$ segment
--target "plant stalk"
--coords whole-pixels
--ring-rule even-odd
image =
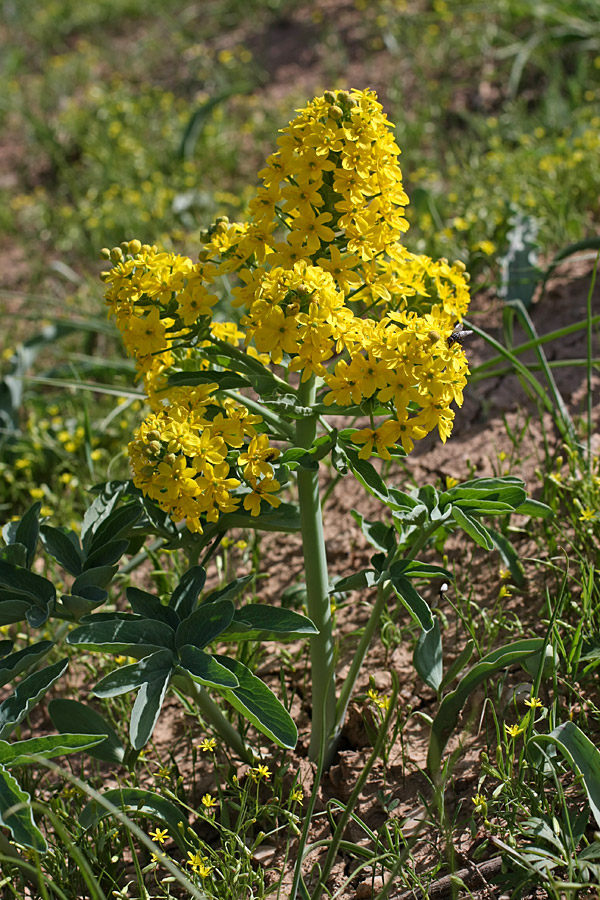
[[[298,496],[303,547],[308,614],[320,632],[312,636],[310,646],[312,685],[312,719],[309,758],[314,761],[318,760],[322,742],[328,748],[332,739],[336,720],[334,649],[329,590],[329,584],[317,469],[313,470],[300,467],[297,474]],[[297,420],[296,429],[296,446],[309,450],[317,435],[317,414]],[[314,376],[301,384],[299,390],[299,404],[305,407],[314,407],[316,391]]]

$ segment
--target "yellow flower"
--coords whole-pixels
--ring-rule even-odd
[[[168,833],[168,829],[161,829],[157,827],[155,831],[149,833],[149,835],[153,841],[163,845],[167,837]]]
[[[515,737],[523,731],[522,726],[515,724],[511,725],[505,724],[504,726],[506,734],[511,737]]]
[[[195,873],[199,874],[203,879],[209,876],[212,870],[212,866],[208,865],[206,858],[202,856],[199,852],[193,853],[189,850],[187,863]]]
[[[257,782],[261,779],[268,780],[270,779],[271,773],[268,767],[263,764],[259,764],[258,766],[250,769],[248,774],[253,781]]]
[[[589,507],[585,507],[582,511],[582,513],[579,517],[579,521],[588,522],[596,518],[596,512]]]
[[[214,752],[217,746],[217,742],[215,738],[205,738],[198,744],[198,748],[203,752]]]
[[[202,796],[201,801],[202,805],[208,810],[218,806],[218,801],[214,798],[208,793]]]
[[[529,699],[527,699],[523,702],[532,709],[540,708],[544,707],[542,701],[538,698],[533,696]]]
[[[171,776],[171,767],[162,765],[154,774],[154,777],[157,778],[169,779]]]
[[[303,790],[300,788],[296,788],[290,795],[291,802],[295,803],[299,803],[303,801],[304,797]]]

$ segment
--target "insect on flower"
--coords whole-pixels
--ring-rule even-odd
[[[452,347],[454,343],[458,342],[462,347],[462,345],[467,337],[474,333],[470,330],[464,330],[462,324],[460,322],[455,325],[453,330],[447,341],[449,347]]]

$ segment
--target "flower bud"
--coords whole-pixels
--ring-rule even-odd
[[[441,339],[441,334],[437,331],[433,330],[428,333],[428,338],[431,342],[432,344],[435,343]]]
[[[156,442],[160,441],[160,433],[158,430],[154,429],[155,430],[149,431],[146,435],[146,437],[149,442]]]
[[[350,98],[349,92],[344,90],[340,90],[336,92],[337,101],[344,104],[347,104]]]
[[[226,215],[221,215],[217,217],[216,218],[214,223],[218,225],[222,223],[229,223],[229,217]]]
[[[466,267],[465,263],[461,260],[455,260],[453,264],[453,268],[457,268],[458,269],[462,272],[466,272]]]
[[[106,260],[110,259],[110,253],[111,253],[110,249],[105,247],[100,250],[100,258]]]
[[[175,454],[171,452],[166,454],[164,458],[164,462],[168,465],[171,466],[175,463],[177,458]]]
[[[154,468],[150,465],[146,465],[142,467],[141,468],[141,473],[144,477],[149,478],[153,477],[154,472]]]
[[[147,445],[146,450],[146,455],[150,457],[156,457],[161,452],[162,446],[159,441],[152,441]]]
[[[121,262],[123,259],[123,250],[119,247],[113,247],[110,252],[110,259],[115,263]]]
[[[329,108],[328,113],[329,117],[336,121],[342,118],[343,112],[341,108],[336,105],[334,105]]]
[[[133,256],[135,256],[140,253],[142,246],[141,241],[134,239],[128,242],[127,248],[129,253]]]
[[[333,92],[328,90],[329,91],[325,91],[324,96],[325,101],[330,104],[334,104],[336,102],[336,98],[334,93]]]
[[[204,229],[200,231],[200,240],[204,243],[208,243],[210,240],[210,234],[208,230]]]
[[[205,262],[209,260],[210,256],[208,251],[204,249],[199,252],[198,257],[199,261],[201,262]]]

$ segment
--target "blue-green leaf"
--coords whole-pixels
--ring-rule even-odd
[[[30,568],[34,560],[39,536],[40,525],[39,520],[39,514],[42,502],[38,501],[31,506],[23,516],[18,524],[15,534],[15,542],[23,545],[27,548],[26,561],[26,567]]]
[[[156,665],[153,669],[148,680],[141,686],[132,710],[130,725],[130,740],[133,748],[139,750],[147,743],[151,736],[158,718],[169,683],[172,671],[172,666],[167,660],[163,666]]]
[[[237,688],[239,683],[235,675],[228,669],[215,660],[211,655],[190,644],[182,646],[179,652],[180,666],[189,673],[193,680],[205,685],[220,688]]]
[[[315,625],[308,617],[284,608],[259,604],[248,604],[240,609],[236,610],[231,623],[221,636],[222,640],[279,640],[283,638],[292,639],[318,633]]]
[[[127,619],[114,617],[108,620],[94,621],[84,624],[73,630],[67,637],[67,643],[89,649],[105,651],[132,656],[140,659],[160,649],[175,650],[175,633],[168,625],[149,619],[141,619],[133,618]],[[91,619],[100,618],[92,615]]]
[[[443,668],[441,632],[439,621],[435,615],[433,628],[428,631],[422,631],[413,654],[413,663],[417,672],[426,684],[437,692],[442,682],[443,674]]]
[[[57,698],[50,701],[48,705],[48,713],[52,722],[57,730],[61,732],[60,740],[70,740],[75,726],[79,733],[78,738],[84,735],[105,737],[102,742],[84,748],[89,755],[106,762],[119,764],[123,761],[125,752],[124,747],[117,734],[108,721],[99,713],[89,706],[74,700],[66,698]]]
[[[581,775],[595,821],[598,828],[600,828],[600,753],[596,746],[581,730],[576,724],[570,721],[566,721],[558,726],[548,735],[534,735],[527,744],[553,744],[560,750],[575,773]]]
[[[518,641],[493,651],[484,657],[470,669],[460,681],[455,689],[444,697],[432,724],[427,763],[430,772],[434,777],[438,774],[442,755],[448,740],[458,723],[460,713],[468,697],[477,686],[503,668],[520,662],[535,653],[540,651],[544,643],[542,637]]]
[[[452,514],[455,521],[472,539],[477,544],[487,550],[492,550],[494,546],[493,542],[486,528],[474,518],[453,505],[452,508]]]
[[[118,570],[118,565],[113,565],[94,568],[85,569],[74,581],[71,587],[71,593],[74,595],[81,595],[81,592],[90,586],[106,590]]]
[[[184,620],[180,624],[177,630],[175,638],[175,644],[178,649],[185,644],[191,644],[201,649],[208,645],[224,631],[232,621],[235,609],[231,600],[221,600],[208,604],[203,604]]]
[[[17,843],[35,850],[40,853],[45,853],[47,849],[47,844],[42,834],[35,824],[32,811],[30,795],[22,789],[12,774],[0,764],[0,823],[9,829],[13,838]]]
[[[52,665],[31,674],[22,680],[11,695],[0,704],[0,739],[6,738],[23,719],[41,698],[66,670],[68,665],[68,659],[64,658]]]
[[[54,645],[54,641],[44,640],[28,646],[21,650],[4,657],[0,662],[0,687],[4,686],[24,670],[32,666],[45,656]]]
[[[93,692],[98,697],[113,697],[138,688],[144,683],[155,678],[156,671],[162,673],[168,669],[172,669],[174,665],[174,658],[171,651],[162,649],[152,654],[135,663],[121,666],[102,678],[94,687]]]
[[[429,606],[413,586],[410,580],[395,571],[395,566],[392,566],[390,573],[390,579],[394,590],[396,594],[408,610],[424,631],[430,631],[434,626],[434,620]]]
[[[128,550],[129,544],[129,540],[111,540],[96,549],[86,557],[84,568],[86,570],[93,570],[98,568],[111,567],[120,560],[124,553]]]
[[[92,735],[87,733],[81,734],[68,733],[61,735],[48,735],[10,743],[0,740],[0,766],[7,767],[34,764],[41,758],[48,759],[60,755],[65,755],[84,751],[94,747],[104,741],[104,735],[96,733]]]
[[[285,708],[265,684],[240,662],[231,658],[215,655],[215,659],[236,675],[240,686],[234,690],[223,692],[230,704],[262,732],[283,748],[293,749],[297,741],[297,730],[293,720]]]
[[[200,591],[203,589],[206,579],[206,572],[201,566],[193,566],[184,573],[177,586],[173,592],[168,605],[173,609],[182,620],[188,617],[194,609],[196,605]]]
[[[40,530],[42,542],[46,552],[54,558],[70,575],[77,576],[82,572],[82,554],[78,538],[75,532],[64,530],[44,524]]]
[[[148,618],[165,623],[175,631],[179,625],[180,621],[179,617],[174,609],[161,603],[160,598],[150,593],[136,587],[128,587],[126,591],[126,595],[133,611],[144,618]]]

